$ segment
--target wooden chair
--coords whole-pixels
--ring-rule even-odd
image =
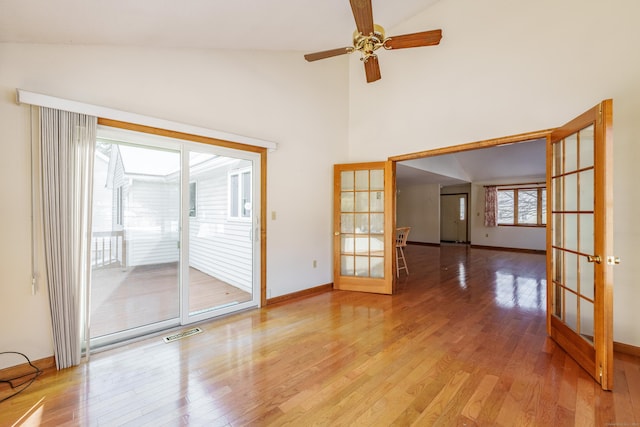
[[[403,248],[406,247],[408,235],[412,227],[400,227],[396,229],[396,237],[395,241],[396,253],[396,270],[397,276],[399,278],[400,270],[404,269],[408,276],[409,272],[405,257]],[[402,261],[402,264],[399,262]]]

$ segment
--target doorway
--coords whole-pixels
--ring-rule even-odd
[[[505,185],[529,188],[532,181],[544,185],[546,170],[546,138],[536,133],[513,137],[506,145],[501,137],[495,145],[484,142],[453,147],[449,150],[442,149],[424,153],[429,157],[398,156],[396,171],[398,224],[404,226],[412,226],[412,242],[437,245],[441,242],[471,242],[476,246],[542,251],[546,249],[546,234],[543,226],[527,226],[523,224],[486,228],[484,224],[484,186]],[[460,200],[465,193],[467,197],[465,213],[465,202]]]
[[[467,243],[468,218],[467,213],[468,210],[467,205],[468,194],[442,194],[440,197],[440,238],[441,242],[456,243]]]
[[[547,331],[550,337],[578,362],[606,391],[613,387],[613,268],[620,260],[613,254],[612,187],[612,99],[602,102],[560,127],[554,129],[390,158],[393,162],[433,157],[447,153],[465,152],[479,148],[503,146],[542,137],[546,142],[545,183],[547,198],[545,245],[547,269]],[[484,218],[486,227],[498,227],[499,193],[495,185],[485,186]],[[513,217],[519,216],[518,206],[520,201],[513,194]],[[523,217],[522,226],[528,226],[533,216],[528,214]],[[526,195],[528,200],[523,200],[525,206],[531,206],[534,198]],[[537,213],[536,226],[541,226],[541,214]],[[509,226],[521,226],[518,218]],[[536,191],[539,206],[542,191]]]

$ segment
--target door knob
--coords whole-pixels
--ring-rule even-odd
[[[587,261],[591,263],[596,263],[600,264],[601,262],[602,261],[600,256],[596,255],[588,255],[587,257]]]

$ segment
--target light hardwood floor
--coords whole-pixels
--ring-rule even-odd
[[[47,372],[21,394],[0,404],[0,425],[11,425],[19,419],[36,421],[45,426],[75,425],[130,426],[194,425],[211,426],[271,425],[456,426],[577,426],[638,425],[640,421],[640,359],[616,354],[614,392],[604,392],[577,364],[545,336],[545,256],[452,246],[438,248],[409,245],[406,251],[411,276],[402,275],[397,295],[387,296],[341,291],[328,292],[200,324],[205,332],[167,345],[158,337],[94,355],[88,364],[58,372]]]

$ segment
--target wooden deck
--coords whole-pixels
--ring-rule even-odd
[[[179,317],[178,262],[125,268],[109,268],[94,270],[92,278],[91,311],[91,337],[97,337],[165,320]],[[193,268],[189,269],[190,290],[189,312],[192,313],[212,308],[252,300],[250,294]]]
[[[88,363],[59,372],[47,371],[30,388],[0,405],[0,425],[10,425],[19,420],[47,426],[146,426],[173,425],[242,426],[349,426],[353,425],[372,426],[581,426],[636,425],[640,422],[640,358],[616,353],[614,392],[604,392],[581,368],[545,335],[545,256],[446,245],[441,248],[408,245],[406,255],[411,276],[402,275],[398,292],[394,297],[336,290],[222,318],[200,325],[205,332],[166,345],[158,337],[94,355]]]

